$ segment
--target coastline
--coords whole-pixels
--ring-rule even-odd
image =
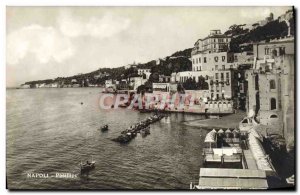
[[[207,119],[201,120],[201,119],[190,121],[185,122],[185,125],[194,127],[207,128],[207,129],[220,128],[226,129],[228,128],[232,129],[234,128],[238,128],[239,122],[247,115],[246,112],[242,111],[239,110],[236,114],[232,114],[223,116],[219,119]]]

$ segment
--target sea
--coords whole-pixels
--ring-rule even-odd
[[[200,120],[203,116],[178,113],[169,114],[170,116],[160,121],[150,125],[150,135],[143,137],[139,135],[127,144],[121,144],[110,140],[117,136],[128,127],[148,117],[152,113],[141,113],[135,110],[125,108],[113,109],[101,109],[99,105],[102,88],[42,88],[40,89],[7,89],[6,94],[6,172],[7,188],[12,189],[95,189],[106,190],[117,189],[121,190],[189,189],[191,182],[197,182],[200,168],[202,164],[202,153],[203,141],[207,130],[190,126],[185,122],[195,120]],[[80,163],[93,160],[97,162],[95,169],[86,174],[80,174]],[[108,124],[109,129],[106,133],[98,130],[103,124]]]

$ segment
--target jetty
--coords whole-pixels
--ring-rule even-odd
[[[138,133],[139,133],[144,137],[150,134],[150,124],[154,123],[161,120],[166,115],[157,113],[133,125],[121,132],[121,135],[116,138],[113,138],[112,141],[115,141],[121,143],[126,143],[130,142],[133,138],[135,138]]]
[[[243,189],[269,189],[272,182],[269,181],[279,182],[277,173],[263,147],[261,143],[260,138],[256,131],[252,129],[248,131],[243,131],[239,129],[213,129],[207,133],[204,141],[203,156],[203,168],[201,166],[198,181],[190,182],[190,189],[199,189],[203,190],[208,189],[228,189],[232,190]]]

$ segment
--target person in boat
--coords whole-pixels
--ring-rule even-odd
[[[88,161],[85,163],[88,165],[92,164]]]

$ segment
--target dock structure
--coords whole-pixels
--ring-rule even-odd
[[[199,183],[198,185],[194,185],[192,189],[216,189],[214,190],[223,189],[231,189],[235,190],[242,189],[268,189],[267,177],[265,171],[261,170],[238,169],[230,169],[208,168],[200,168]]]
[[[246,135],[235,129],[233,130],[228,129],[225,131],[221,129],[217,131],[218,130],[212,129],[206,136],[204,143],[205,147],[203,150],[204,168],[200,168],[199,181],[196,185],[191,182],[190,189],[210,189],[214,190],[221,189],[230,189],[234,190],[243,189],[268,189],[268,181],[271,181],[273,177],[277,175],[275,170],[272,164],[264,150],[256,134],[251,131],[249,131]],[[211,167],[211,165],[216,166],[218,167]],[[227,167],[228,163],[231,166]],[[234,166],[238,163],[237,167]]]
[[[251,151],[249,150],[245,150],[243,151],[244,157],[244,167],[247,169],[257,170],[258,168],[256,164],[256,162],[253,156]]]

